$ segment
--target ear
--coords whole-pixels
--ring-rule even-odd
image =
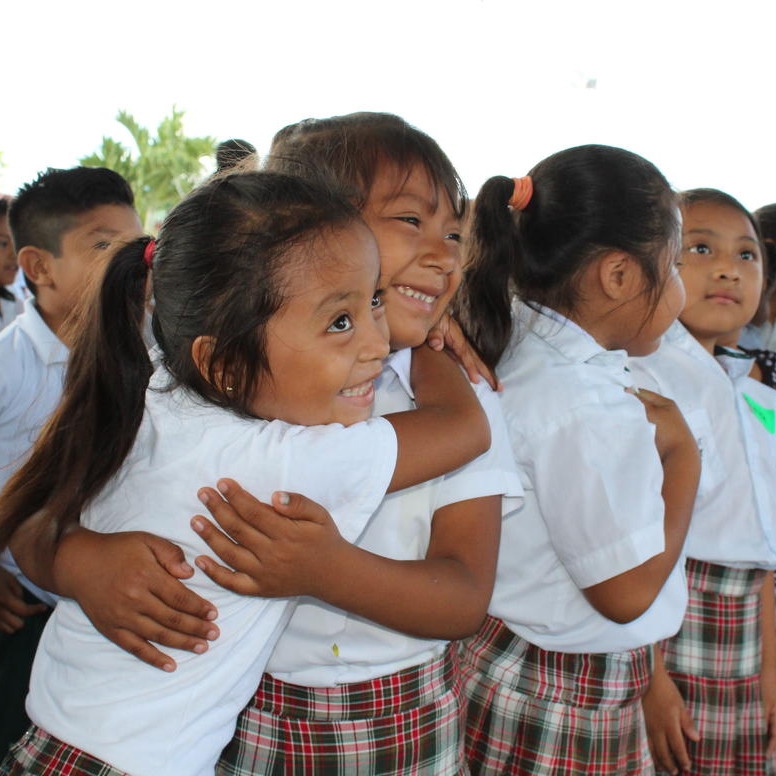
[[[598,278],[603,292],[611,301],[621,302],[636,296],[641,289],[643,281],[640,265],[629,254],[619,251],[614,251],[603,254],[598,260]]]
[[[204,380],[212,385],[218,390],[230,390],[228,381],[219,368],[214,369],[211,376],[211,365],[216,342],[214,337],[204,335],[200,335],[192,342],[191,349],[192,358],[197,368]]]
[[[48,251],[32,246],[25,246],[17,253],[17,260],[25,275],[39,288],[45,287],[53,285],[53,281],[51,275],[51,263],[54,259],[53,255]]]

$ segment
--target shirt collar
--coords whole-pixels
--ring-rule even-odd
[[[389,369],[393,371],[404,389],[409,396],[414,400],[414,395],[410,383],[411,354],[412,352],[411,348],[404,348],[390,354],[384,362],[384,371]]]
[[[715,358],[731,379],[735,380],[748,375],[751,371],[755,358],[736,348],[729,348],[717,346],[714,351]]]
[[[67,362],[69,353],[68,349],[65,345],[47,325],[40,314],[35,303],[35,298],[31,297],[24,301],[24,313],[16,318],[16,323],[29,337],[40,360],[48,366]]]
[[[529,329],[555,349],[571,362],[582,363],[588,362],[625,367],[628,358],[626,350],[607,350],[579,325],[556,311],[533,302],[527,303],[515,299],[513,306],[516,321],[521,330],[518,335]]]

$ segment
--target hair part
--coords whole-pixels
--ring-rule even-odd
[[[473,217],[470,254],[456,310],[465,331],[490,368],[496,367],[512,335],[511,303],[514,296],[558,310],[567,315],[579,308],[579,280],[587,265],[607,252],[620,251],[635,259],[644,274],[646,291],[656,306],[667,276],[666,265],[659,260],[678,232],[676,197],[667,181],[654,165],[632,152],[608,146],[589,145],[566,149],[547,158],[532,169],[533,195],[522,211],[507,207],[515,186],[512,178],[497,176],[486,181],[476,199]]]
[[[161,227],[154,254],[152,275],[155,303],[152,326],[172,383],[211,403],[243,416],[252,416],[251,399],[260,381],[270,376],[266,350],[266,324],[283,304],[285,282],[300,262],[319,262],[317,250],[295,250],[315,243],[332,230],[362,222],[356,208],[334,189],[287,175],[253,172],[214,179],[196,190],[173,209]],[[152,369],[142,336],[147,274],[144,253],[149,237],[125,245],[113,256],[78,331],[67,374],[63,399],[35,446],[30,460],[14,475],[0,499],[0,547],[6,542],[17,526],[43,508],[58,532],[77,520],[82,509],[116,473],[132,447],[143,416],[145,397]],[[192,355],[192,342],[202,335],[212,339],[209,368],[202,374]]]

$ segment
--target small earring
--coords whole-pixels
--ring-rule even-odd
[[[228,385],[229,386],[225,386],[225,391],[228,393],[232,393],[234,390],[234,386]]]

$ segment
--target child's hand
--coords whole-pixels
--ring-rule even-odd
[[[470,381],[477,384],[481,376],[485,378],[489,385],[495,390],[501,390],[502,387],[495,374],[484,363],[464,335],[459,323],[448,313],[444,313],[437,325],[430,330],[427,339],[427,343],[432,349],[440,351],[447,347],[464,369]]]
[[[673,401],[654,392],[642,388],[637,390],[628,390],[644,404],[648,420],[656,426],[655,441],[660,458],[664,462],[676,450],[689,445],[697,449],[695,440],[680,410]]]
[[[685,738],[698,742],[700,735],[689,714],[679,691],[664,668],[656,666],[649,688],[642,701],[645,718],[650,750],[657,769],[676,774],[690,769],[691,762],[687,749]]]
[[[0,632],[11,634],[22,628],[27,617],[45,611],[48,607],[44,604],[28,604],[25,600],[22,586],[12,574],[4,569],[0,568]]]
[[[153,641],[163,646],[201,653],[207,650],[207,641],[219,637],[218,629],[212,621],[218,616],[215,608],[179,581],[192,575],[194,570],[185,563],[180,547],[153,535],[140,532],[105,534],[76,530],[64,537],[57,552],[55,563],[57,589],[64,595],[76,599],[97,630],[110,640],[143,661],[167,671],[175,670],[175,662],[148,642]]]
[[[192,526],[215,553],[228,567],[220,565],[206,556],[199,556],[195,562],[215,583],[238,594],[271,597],[283,597],[301,595],[317,595],[327,570],[336,566],[337,551],[349,544],[343,540],[330,516],[323,507],[299,494],[273,494],[273,505],[262,503],[232,480],[221,480],[218,484],[220,493],[210,488],[200,489],[199,496],[226,535],[199,514],[192,519]],[[281,502],[287,495],[288,503]]]

